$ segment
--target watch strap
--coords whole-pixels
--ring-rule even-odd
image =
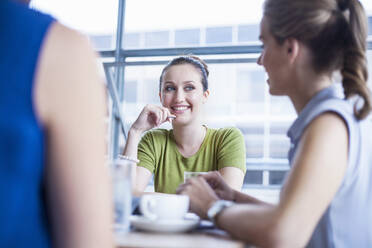
[[[235,204],[233,203],[235,202],[224,200],[219,200],[215,202],[214,202],[210,208],[208,209],[207,214],[208,218],[216,225],[216,220],[219,214],[225,209]]]

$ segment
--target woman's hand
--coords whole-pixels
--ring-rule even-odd
[[[234,201],[236,200],[235,193],[234,189],[233,189],[226,183],[221,175],[218,171],[214,171],[203,175],[201,175],[207,182],[214,191],[218,197],[225,200]]]
[[[173,119],[171,118],[176,118],[176,116],[171,114],[169,110],[169,109],[160,106],[149,104],[144,107],[142,111],[139,115],[137,119],[132,125],[131,129],[134,130],[138,131],[141,133],[151,129],[162,124],[163,123],[167,121],[171,121]]]
[[[201,176],[197,176],[199,177],[194,177],[186,180],[186,183],[180,185],[176,191],[177,195],[178,194],[188,195],[190,199],[190,210],[198,215],[202,218],[207,218],[207,212],[210,207],[213,203],[219,199],[213,190],[208,184],[206,180]]]

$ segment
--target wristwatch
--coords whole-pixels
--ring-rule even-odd
[[[207,212],[207,215],[210,221],[211,220],[216,226],[216,219],[219,214],[225,209],[235,204],[233,203],[235,202],[224,200],[216,200],[218,201],[214,202]]]

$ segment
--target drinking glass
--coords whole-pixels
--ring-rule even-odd
[[[115,228],[115,232],[122,233],[129,232],[130,226],[130,218],[132,206],[131,207],[132,202],[131,181],[131,171],[136,165],[134,162],[124,158],[118,158],[113,161],[112,166],[112,175],[114,191],[114,206]]]
[[[198,176],[199,175],[203,175],[209,173],[207,172],[198,172],[188,171],[184,171],[184,181],[185,183],[187,179]]]

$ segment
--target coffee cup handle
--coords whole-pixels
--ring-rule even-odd
[[[149,219],[154,220],[157,218],[156,213],[155,215],[152,211],[156,205],[156,201],[154,199],[148,198],[144,197],[146,198],[142,198],[140,202],[140,209],[142,213],[145,217]]]

